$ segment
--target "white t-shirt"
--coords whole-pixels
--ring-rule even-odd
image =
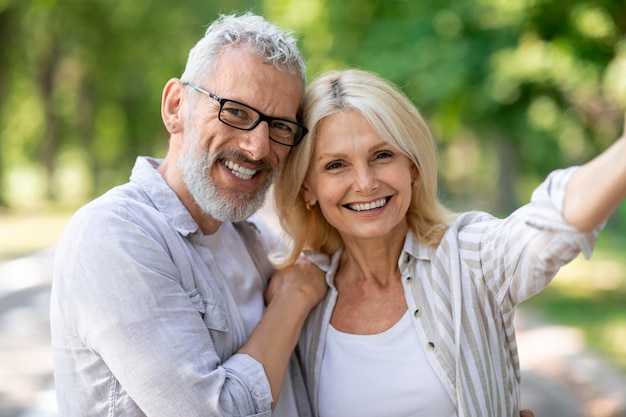
[[[265,310],[263,295],[263,279],[259,275],[256,267],[240,235],[231,223],[226,222],[221,225],[216,232],[207,238],[207,245],[217,262],[218,268],[238,307],[247,336],[249,336],[260,320]],[[291,380],[290,373],[287,372],[280,396],[272,415],[278,417],[290,417],[298,415]]]
[[[348,416],[371,417],[414,417],[449,417],[456,416],[455,406],[426,359],[424,350],[413,327],[408,310],[398,323],[382,333],[371,335],[360,335],[343,333],[330,326],[327,337],[320,375],[318,406],[320,417],[344,417]]]

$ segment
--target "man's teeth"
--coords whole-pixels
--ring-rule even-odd
[[[246,180],[250,179],[258,171],[241,166],[231,161],[224,161],[224,165],[231,170],[234,175],[241,179]]]
[[[385,197],[380,199],[372,202],[366,203],[352,204],[348,205],[350,209],[357,211],[364,211],[373,210],[381,207],[385,205],[386,201]]]

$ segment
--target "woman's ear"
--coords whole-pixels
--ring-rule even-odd
[[[415,186],[417,181],[419,181],[420,175],[419,170],[415,164],[412,164],[411,167],[411,186],[413,187]]]
[[[311,190],[310,186],[306,180],[305,180],[301,187],[301,191],[306,208],[309,209],[317,203],[317,199],[315,195]]]
[[[182,107],[183,99],[183,83],[178,79],[170,79],[165,86],[163,91],[162,98],[161,113],[163,122],[167,130],[171,135],[179,133],[184,130],[184,120]]]

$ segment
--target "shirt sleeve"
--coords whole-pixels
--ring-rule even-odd
[[[149,213],[129,213],[128,207],[110,205],[84,210],[72,222],[57,252],[58,262],[54,285],[63,319],[69,324],[65,330],[72,332],[88,352],[77,362],[85,368],[76,372],[90,384],[107,384],[106,379],[115,379],[147,416],[193,416],[270,415],[272,399],[268,380],[261,364],[248,355],[234,354],[221,362],[220,355],[226,349],[235,352],[238,346],[223,347],[214,342],[214,336],[229,331],[221,306],[208,300],[197,301],[181,284],[180,263],[189,262],[180,248],[172,248],[174,230],[165,226],[166,220]],[[203,314],[212,316],[203,320]],[[97,364],[106,362],[106,367]]]
[[[473,271],[470,276],[483,281],[476,284],[490,291],[504,311],[509,311],[520,302],[538,293],[548,284],[562,266],[570,262],[581,252],[590,257],[596,239],[601,228],[588,232],[582,232],[566,222],[562,215],[563,203],[567,184],[577,166],[566,169],[554,171],[547,178],[532,194],[530,203],[522,207],[503,220],[487,215],[463,228],[459,233],[462,256]]]

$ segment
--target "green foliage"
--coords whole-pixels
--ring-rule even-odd
[[[3,93],[0,97],[0,196],[7,196],[9,173],[25,165],[37,165],[45,168],[39,180],[45,184],[46,198],[56,198],[58,194],[59,171],[66,168],[58,165],[61,156],[67,149],[80,149],[79,154],[87,161],[74,164],[72,168],[91,167],[83,175],[92,180],[88,197],[126,180],[133,160],[139,154],[164,155],[167,139],[160,120],[160,103],[162,89],[168,79],[181,74],[189,50],[202,34],[207,24],[221,12],[252,9],[253,1],[180,1],[172,5],[161,2],[115,2],[110,0],[22,1],[7,1],[0,4],[0,22],[8,24],[0,33],[0,43],[4,46],[0,53],[0,83]]]
[[[445,152],[456,143],[471,141],[482,154],[487,147],[495,149],[498,162],[490,184],[484,185],[476,174],[487,162],[477,157],[473,166],[467,166],[466,161],[447,159],[450,164],[466,166],[465,175],[450,175],[456,168],[445,164],[442,174],[445,188],[453,195],[468,187],[485,194],[475,196],[478,202],[498,195],[496,210],[506,213],[526,201],[525,190],[515,186],[523,175],[538,181],[553,169],[586,161],[618,137],[626,101],[626,22],[620,17],[626,15],[626,5],[620,1],[590,2],[586,1],[426,0],[417,2],[401,0],[292,1],[291,5],[308,4],[307,18],[290,19],[291,13],[282,14],[283,20],[301,33],[311,76],[336,67],[358,67],[375,72],[398,84],[423,112]],[[467,181],[467,176],[476,178],[472,183]]]
[[[125,180],[134,157],[140,154],[164,155],[167,139],[159,114],[161,91],[168,78],[180,76],[190,47],[198,40],[207,24],[221,12],[253,10],[296,32],[308,63],[309,79],[332,68],[358,67],[372,71],[398,84],[423,112],[442,148],[442,192],[461,207],[492,201],[494,211],[507,212],[526,200],[529,187],[553,169],[586,160],[608,146],[619,134],[626,101],[626,6],[622,0],[579,1],[437,0],[244,0],[218,1],[182,0],[174,4],[162,2],[118,2],[110,0],[1,0],[0,9],[0,205],[16,201],[8,179],[25,166],[38,173],[45,198],[60,198],[69,186],[65,181],[67,170],[80,171],[89,197]]]

